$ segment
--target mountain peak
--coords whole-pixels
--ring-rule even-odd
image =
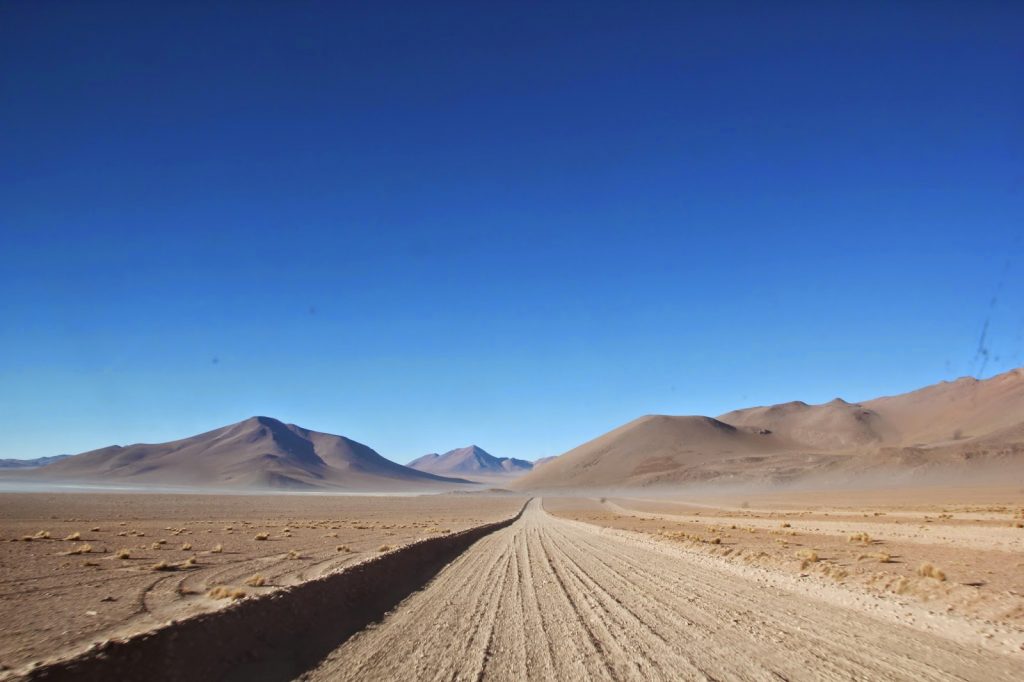
[[[502,475],[522,473],[532,469],[532,464],[523,460],[495,457],[479,446],[472,444],[467,446],[451,450],[441,455],[432,453],[413,460],[408,466],[418,470],[441,475]]]

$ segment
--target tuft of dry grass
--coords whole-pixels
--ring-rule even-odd
[[[65,554],[72,555],[78,555],[87,553],[91,553],[93,550],[92,546],[88,544],[83,544],[70,550]]]
[[[287,557],[290,560],[296,560],[301,558],[300,552],[296,550],[289,550]]]
[[[221,544],[217,544],[209,551],[212,553],[222,553],[223,551],[223,545]]]
[[[257,541],[267,541],[269,538],[269,533],[259,533],[253,538]]]
[[[262,575],[256,574],[244,580],[246,585],[253,587],[260,587],[266,585],[266,579]]]
[[[353,550],[347,545],[342,544],[344,545],[338,545],[335,549],[339,552],[349,553]]]
[[[919,576],[931,578],[940,581],[945,581],[946,577],[945,573],[929,562],[925,562],[917,568],[917,573]]]
[[[874,559],[880,563],[891,563],[892,559],[891,555],[885,552],[879,552],[875,553],[859,554],[858,561],[869,559]]]
[[[819,561],[819,556],[815,549],[802,549],[795,553],[797,557],[801,559],[810,563],[814,563]]]
[[[246,596],[245,590],[224,586],[217,586],[208,591],[208,597],[215,599],[230,599],[235,600],[243,598]]]
[[[118,549],[115,554],[115,558],[123,560],[128,560],[131,556],[130,550],[126,548]]]
[[[150,570],[157,571],[171,571],[176,570],[177,567],[162,560],[150,566]]]
[[[159,550],[161,547],[160,543],[156,542],[153,542],[149,547],[153,550]]]
[[[79,532],[75,532],[63,538],[66,541],[77,541],[81,539],[80,533]]]
[[[851,543],[858,542],[865,545],[871,543],[871,539],[869,534],[865,532],[857,532],[859,533],[854,533],[848,536],[848,542]]]
[[[384,544],[379,547],[377,551],[380,552],[387,552],[393,549],[392,545]]]
[[[183,551],[188,551],[192,549],[192,545],[189,543],[186,543],[182,544],[181,549]]]
[[[34,539],[50,539],[51,535],[49,531],[45,530],[40,530],[35,534]]]

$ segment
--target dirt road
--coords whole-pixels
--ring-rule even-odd
[[[843,604],[757,581],[657,543],[550,516],[535,499],[518,522],[477,542],[418,593],[413,594],[378,625],[350,639],[306,676],[310,680],[365,679],[486,679],[493,680],[664,679],[836,679],[1019,680],[1024,668],[1023,659],[982,648],[963,636],[947,635],[939,624],[910,618],[905,622],[870,614],[863,604]]]

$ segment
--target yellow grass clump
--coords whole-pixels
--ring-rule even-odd
[[[209,551],[212,553],[219,553],[223,552],[223,548],[222,544],[217,544]]]
[[[266,579],[262,575],[256,574],[244,580],[246,585],[253,587],[260,587],[265,585]]]
[[[803,549],[796,552],[796,557],[809,562],[814,563],[819,561],[819,556],[815,549]]]
[[[125,560],[129,559],[131,555],[130,550],[126,548],[121,548],[114,554],[117,559]]]
[[[862,554],[858,556],[858,560],[874,559],[880,563],[891,563],[892,559],[891,555],[885,552],[878,552],[876,553],[872,553]]]
[[[380,552],[386,552],[391,550],[394,548],[390,545],[384,544],[379,547],[377,551]]]
[[[848,536],[848,542],[851,543],[858,542],[862,544],[870,544],[871,540],[870,535],[865,532],[857,532],[859,533],[854,533]]]
[[[183,551],[188,551],[192,549],[192,545],[189,543],[186,543],[182,544],[181,549]]]
[[[87,553],[91,553],[93,550],[92,546],[88,544],[83,544],[69,551],[65,554],[72,555],[77,555]]]
[[[296,560],[301,558],[300,552],[296,550],[289,550],[287,557],[290,560]]]
[[[347,545],[338,545],[335,549],[339,552],[343,552],[348,553],[352,552],[352,549]]]
[[[258,541],[265,541],[269,539],[269,533],[260,533],[255,536],[254,539]]]
[[[223,586],[217,586],[208,591],[208,597],[215,599],[230,599],[235,600],[243,598],[246,596],[245,590]]]
[[[63,539],[66,541],[77,541],[81,539],[80,533],[79,532],[75,532],[71,534],[70,534]]]
[[[946,581],[946,574],[929,562],[925,562],[918,567],[917,572],[919,576],[931,578],[940,581]]]

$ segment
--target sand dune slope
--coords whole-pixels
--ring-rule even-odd
[[[723,565],[632,535],[554,518],[535,499],[518,522],[477,542],[422,590],[408,598],[378,626],[361,632],[344,644],[305,678],[315,680],[415,679],[540,680],[823,679],[1018,680],[1019,660],[983,649],[966,637],[949,637],[930,631],[931,624],[906,617],[904,608],[885,613],[879,606],[843,600],[836,594],[812,594],[796,581],[791,585],[763,582],[756,573],[733,572]]]

